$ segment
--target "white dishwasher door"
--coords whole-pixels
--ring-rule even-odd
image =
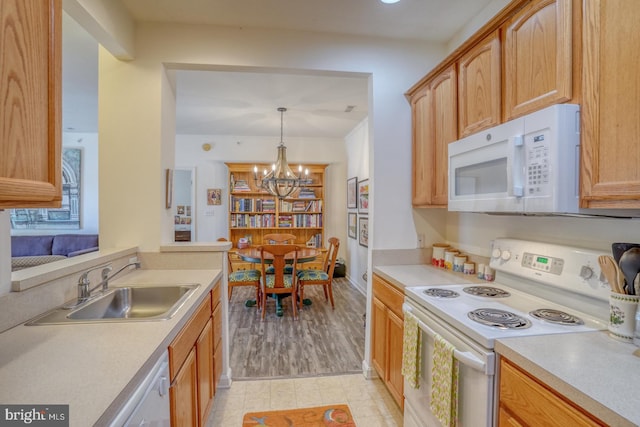
[[[136,427],[143,427],[147,426],[160,427],[170,427],[169,373],[168,366],[168,354],[166,351],[157,362],[127,403],[109,426],[114,427],[127,426]]]

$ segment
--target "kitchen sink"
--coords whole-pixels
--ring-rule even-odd
[[[180,284],[178,285],[164,285],[132,286],[113,288],[109,290],[104,294],[97,297],[72,309],[68,309],[63,306],[50,311],[26,323],[26,325],[65,324],[80,323],[149,321],[170,319],[199,286],[198,284]]]

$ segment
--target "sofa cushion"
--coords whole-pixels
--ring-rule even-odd
[[[54,237],[53,235],[40,235],[36,236],[11,236],[11,257],[51,255],[52,253],[52,248]]]
[[[36,266],[56,261],[61,260],[67,259],[67,257],[60,255],[45,255],[41,256],[32,256],[12,257],[12,271],[17,271],[22,269]]]
[[[51,254],[68,256],[70,253],[83,250],[89,248],[98,247],[98,234],[61,234],[55,236],[53,240],[52,250]]]

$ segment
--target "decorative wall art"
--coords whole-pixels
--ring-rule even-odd
[[[361,214],[368,214],[369,198],[369,178],[358,182],[358,212]]]
[[[349,212],[348,215],[348,237],[351,238],[356,239],[357,237],[357,214],[354,212]]]
[[[11,229],[46,229],[67,230],[80,229],[81,194],[82,148],[63,148],[62,161],[62,202],[60,208],[42,208],[14,209],[10,210]]]
[[[357,208],[357,177],[354,177],[347,180],[347,209],[353,209]]]
[[[207,189],[207,205],[221,205],[222,203],[221,196],[222,198],[222,190],[220,189]]]
[[[368,217],[361,217],[363,216],[359,217],[359,243],[361,246],[368,247]]]

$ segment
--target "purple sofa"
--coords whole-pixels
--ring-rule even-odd
[[[11,236],[12,271],[14,271],[63,259],[99,250],[98,234],[60,234],[58,235],[37,235]]]

